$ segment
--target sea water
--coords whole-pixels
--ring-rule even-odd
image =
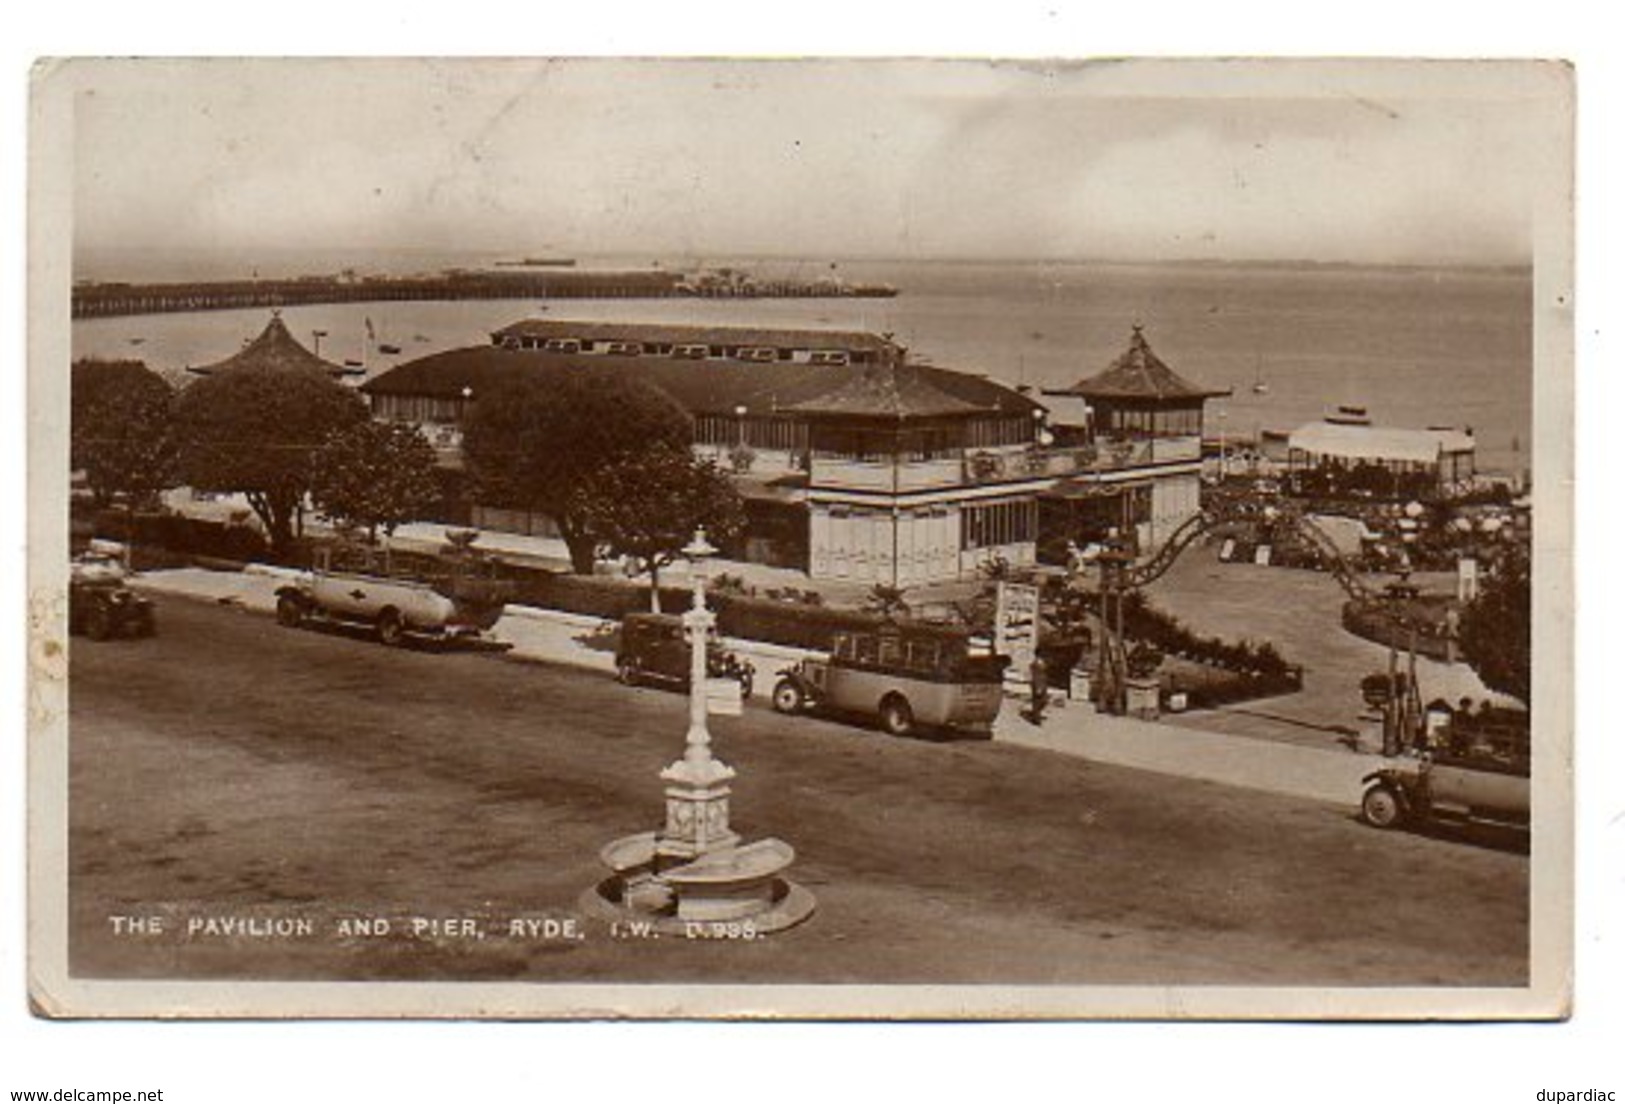
[[[735,259],[731,262],[762,278],[837,275],[847,280],[891,282],[901,293],[892,299],[721,299],[386,302],[289,307],[281,312],[293,335],[334,362],[358,361],[371,377],[416,356],[489,341],[491,331],[526,317],[857,329],[893,334],[913,358],[1038,389],[1062,387],[1101,371],[1126,349],[1136,323],[1166,364],[1197,385],[1231,392],[1208,406],[1207,435],[1240,439],[1294,428],[1345,404],[1366,407],[1377,425],[1470,427],[1477,437],[1480,470],[1518,472],[1528,465],[1532,392],[1532,279],[1529,269],[1446,269],[1297,265],[921,262],[796,262]],[[227,358],[261,331],[271,315],[263,309],[89,319],[73,323],[73,356],[140,358],[156,369],[174,372]],[[360,270],[397,273],[489,264],[490,258],[402,255],[374,259]],[[171,266],[80,274],[129,280],[225,277],[229,272]],[[306,260],[305,266],[255,266],[261,276],[323,271]],[[584,260],[582,267],[648,267],[647,259]]]

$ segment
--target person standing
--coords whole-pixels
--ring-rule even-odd
[[[1044,660],[1036,654],[1029,666],[1029,682],[1031,698],[1029,718],[1034,725],[1042,724],[1045,710],[1048,703],[1048,669]]]

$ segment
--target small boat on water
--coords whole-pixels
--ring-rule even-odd
[[[1371,421],[1367,408],[1360,405],[1339,405],[1335,413],[1326,415],[1325,421],[1331,424],[1358,426],[1371,426]]]
[[[379,352],[386,355],[399,355],[402,351],[400,346],[392,344],[379,344],[378,347]]]
[[[1255,380],[1252,386],[1252,390],[1254,394],[1265,395],[1269,393],[1270,389],[1269,385],[1263,378],[1262,374],[1261,357],[1255,368]]]

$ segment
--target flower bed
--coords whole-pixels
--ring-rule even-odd
[[[1355,635],[1379,644],[1405,649],[1413,645],[1418,653],[1434,659],[1447,660],[1452,658],[1449,637],[1448,611],[1456,604],[1453,598],[1443,595],[1424,595],[1398,601],[1396,612],[1400,617],[1416,626],[1414,637],[1410,629],[1390,616],[1388,605],[1372,605],[1349,599],[1342,608],[1342,623],[1345,629]]]

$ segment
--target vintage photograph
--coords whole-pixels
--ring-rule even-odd
[[[1569,1012],[1572,947],[1572,72],[1547,62],[649,59],[64,59],[35,72],[30,173],[31,972],[43,1016],[397,1016],[928,1018],[1560,1018]]]

